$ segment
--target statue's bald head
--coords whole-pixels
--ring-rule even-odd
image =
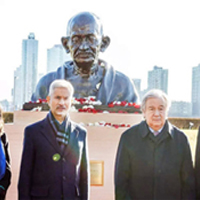
[[[97,31],[102,37],[103,35],[103,26],[99,17],[93,13],[89,12],[82,12],[80,13],[79,13],[72,17],[69,21],[67,27],[67,36],[71,36],[70,35],[72,28],[72,27],[76,26],[80,27],[88,24],[95,24],[96,28],[98,29]]]
[[[90,70],[93,65],[97,65],[98,61],[99,52],[104,52],[109,45],[110,43],[110,39],[108,36],[104,36],[103,33],[103,29],[102,24],[99,18],[95,14],[88,12],[83,12],[74,16],[69,20],[67,28],[67,36],[61,38],[63,46],[66,50],[66,52],[71,54],[71,56],[78,67],[87,71],[88,74]]]

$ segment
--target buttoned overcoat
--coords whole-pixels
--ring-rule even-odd
[[[150,131],[145,121],[142,121],[141,123],[132,127],[123,133],[121,137],[116,158],[115,175],[115,192],[116,200],[131,200],[135,199],[140,200],[190,200],[195,199],[194,177],[194,173],[191,156],[191,153],[187,138],[180,130],[173,126],[167,121],[157,140]]]
[[[18,186],[19,196],[19,200],[32,200],[41,199],[45,200],[49,199],[54,200],[73,200],[77,199],[86,200],[88,199],[88,187],[89,181],[88,174],[89,170],[88,163],[88,152],[87,145],[86,130],[75,123],[69,120],[69,124],[71,131],[68,146],[62,151],[57,141],[56,136],[47,116],[45,119],[27,127],[25,129],[24,143],[22,157],[20,173]]]
[[[195,172],[196,188],[196,199],[199,200],[200,200],[200,128],[199,126],[197,141],[196,149],[195,160]]]

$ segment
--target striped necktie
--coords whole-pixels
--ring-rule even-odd
[[[69,133],[67,132],[61,132],[57,131],[57,136],[56,134],[57,137],[56,138],[60,145],[62,144],[67,146],[69,138]]]

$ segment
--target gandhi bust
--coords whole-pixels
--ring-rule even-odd
[[[52,81],[56,79],[65,79],[71,82],[74,87],[74,97],[79,98],[90,96],[96,96],[96,99],[101,101],[105,105],[113,101],[123,101],[134,102],[138,103],[138,95],[132,80],[122,73],[116,70],[111,66],[104,61],[99,59],[99,52],[104,52],[110,43],[110,39],[108,36],[104,36],[103,31],[103,27],[99,18],[95,14],[88,12],[83,12],[76,15],[69,20],[67,28],[67,37],[62,37],[62,42],[63,46],[66,50],[66,52],[71,54],[72,60],[64,63],[64,65],[58,68],[57,71],[49,73],[41,78],[36,88],[35,92],[32,96],[32,100],[34,101],[40,98],[45,99],[48,94],[49,86]]]

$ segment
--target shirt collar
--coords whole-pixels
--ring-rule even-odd
[[[147,121],[142,121],[140,124],[139,128],[139,132],[140,132],[143,138],[147,136],[150,130],[146,122]],[[166,120],[165,124],[160,131],[162,131],[165,126],[168,126],[166,127],[167,131],[171,137],[172,139],[174,136],[174,129],[171,123],[167,120]]]
[[[55,121],[60,124],[60,121],[59,123],[57,119],[56,121],[56,119],[51,111],[49,111],[51,120]],[[68,117],[69,119],[68,115],[67,115],[61,124],[65,121],[68,121]]]
[[[148,126],[148,127],[152,133],[156,132],[160,133],[162,130],[164,126],[162,127],[157,131],[153,130],[152,128]]]

